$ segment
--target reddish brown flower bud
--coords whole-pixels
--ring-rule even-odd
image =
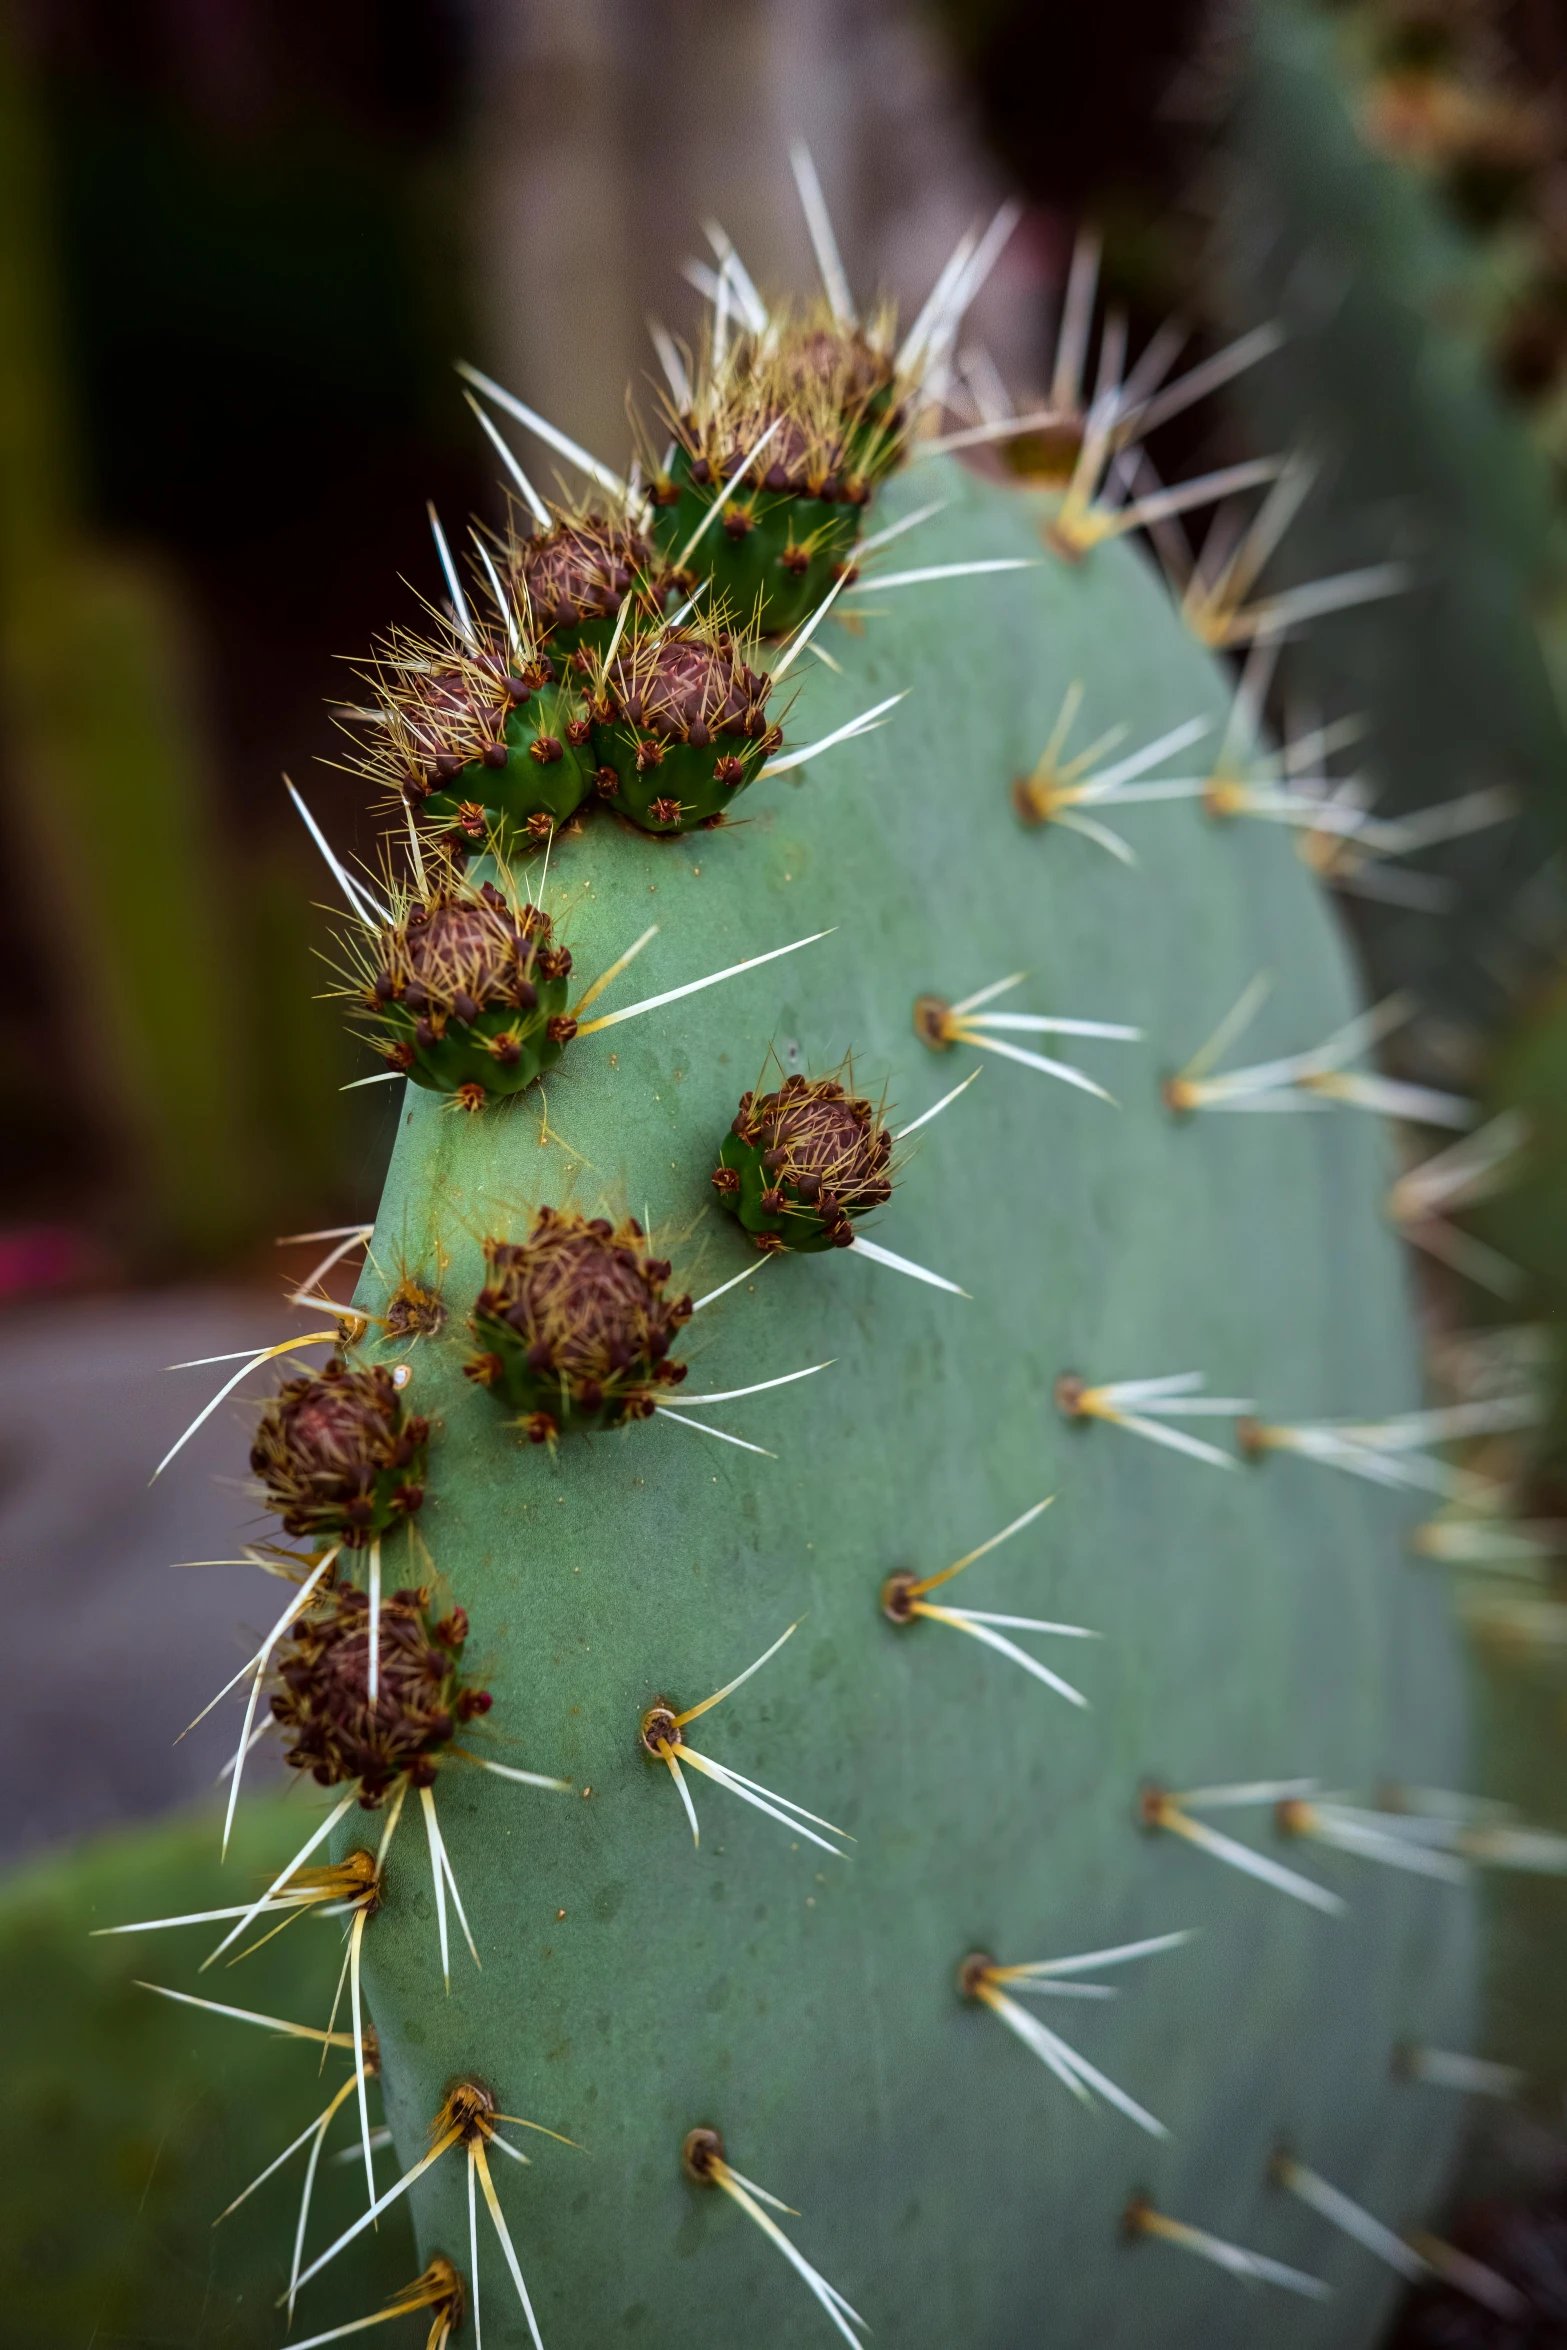
[[[432,1783],[439,1755],[464,1711],[465,1692],[458,1659],[468,1624],[460,1608],[439,1624],[430,1620],[426,1590],[404,1587],[383,1598],[380,1610],[377,1702],[372,1710],[368,1700],[370,1606],[368,1596],[350,1584],[334,1585],[323,1604],[296,1623],[278,1652],[277,1677],[281,1687],[271,1700],[271,1713],[287,1737],[286,1760],[326,1786],[359,1781],[362,1801],[373,1806],[405,1775],[413,1785]]]
[[[641,1414],[639,1399],[655,1380],[672,1376],[665,1360],[676,1332],[692,1311],[690,1299],[667,1300],[668,1263],[641,1252],[638,1226],[541,1208],[527,1241],[485,1243],[490,1276],[475,1305],[472,1327],[482,1346],[503,1364],[495,1384],[520,1414],[533,1441],[548,1440],[570,1419],[606,1426]]]
[[[390,1529],[422,1501],[428,1422],[406,1413],[388,1369],[351,1370],[335,1356],[319,1375],[288,1380],[262,1412],[250,1457],[252,1471],[263,1480],[269,1504],[281,1514],[286,1533],[317,1541],[336,1536],[351,1549]]]

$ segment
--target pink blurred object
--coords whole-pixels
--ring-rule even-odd
[[[90,1232],[75,1225],[39,1224],[0,1230],[0,1304],[79,1285],[103,1272],[103,1250]]]

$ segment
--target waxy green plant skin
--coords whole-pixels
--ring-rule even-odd
[[[1277,1419],[1406,1411],[1421,1392],[1400,1251],[1378,1210],[1393,1166],[1382,1122],[1352,1115],[1171,1118],[1159,1089],[1263,967],[1274,975],[1256,1055],[1331,1033],[1357,1006],[1336,919],[1279,827],[1214,824],[1179,802],[1138,810],[1132,871],[1060,829],[1024,830],[1010,803],[1076,680],[1089,733],[1124,724],[1133,747],[1197,717],[1221,733],[1232,686],[1186,632],[1148,561],[1122,544],[1064,562],[1040,538],[1050,502],[927,460],[878,495],[876,518],[942,496],[920,562],[1017,555],[1034,567],[886,598],[796,668],[789,741],[805,743],[907,687],[892,723],[784,779],[760,779],[725,825],[659,840],[602,810],[518,877],[571,949],[574,993],[656,922],[659,932],[599,1011],[824,931],[795,954],[573,1045],[540,1082],[471,1115],[425,1086],[387,1088],[395,1143],[358,1308],[374,1317],[404,1271],[440,1288],[446,1323],[412,1345],[369,1333],[361,1357],[409,1365],[406,1405],[431,1423],[420,1538],[493,1704],[473,1751],[573,1782],[570,1796],[442,1769],[440,1816],[482,1967],[455,1943],[446,1994],[423,1836],[404,1824],[363,1947],[399,2168],[415,2162],[454,2079],[582,2145],[527,2138],[532,2168],[492,2164],[547,2350],[679,2343],[682,2350],[810,2350],[832,2337],[824,2312],[732,2202],[682,2172],[686,2134],[715,2127],[733,2164],[800,2212],[780,2224],[888,2345],[1050,2346],[1349,2349],[1375,2341],[1398,2280],[1265,2182],[1279,2136],[1395,2226],[1431,2207],[1451,2157],[1458,2106],[1392,2077],[1399,2040],[1463,2047],[1472,2022],[1473,1918],[1464,1892],[1301,1846],[1283,1856],[1348,1899],[1328,1918],[1137,1824],[1139,1789],[1315,1774],[1326,1787],[1469,1784],[1461,1662],[1440,1586],[1402,1547],[1419,1503],[1284,1456],[1226,1471],[1060,1413],[1054,1385],[1196,1371]],[[698,1308],[679,1334],[689,1378],[660,1401],[764,1454],[653,1415],[539,1442],[466,1371],[487,1242],[523,1240],[543,1208],[640,1224]],[[845,1246],[767,1256],[713,1193],[716,1153],[770,1050],[784,1075],[853,1070],[896,1133],[982,1062],[981,1078],[900,1152],[891,1198],[853,1228],[967,1292],[940,1291]],[[1169,2128],[1158,2142],[1109,2109],[1089,2113],[956,1980],[969,1952],[1022,1962],[1182,1930],[1196,1939],[1119,1977],[1120,1998],[1039,2011]],[[912,1024],[918,997],[962,998],[1025,971],[1008,1004],[1139,1027],[1141,1043],[1071,1047],[1115,1105],[964,1044],[933,1053]],[[1055,1506],[942,1597],[1090,1628],[1098,1641],[1033,1643],[1090,1701],[1077,1708],[939,1621],[891,1622],[879,1602],[889,1575],[933,1575],[1053,1493]],[[835,1858],[689,1771],[702,1842],[638,1730],[649,1707],[698,1705],[799,1621],[778,1656],[689,1732],[698,1749],[840,1826]],[[1203,2263],[1117,2233],[1133,2194],[1327,2280],[1332,2301],[1254,2296]],[[410,2191],[420,2256],[469,2261],[463,2167],[445,2159]],[[526,2324],[490,2237],[481,2252],[486,2350],[521,2350]],[[387,1589],[429,1578],[396,1532],[385,1539]],[[701,1400],[824,1364],[811,1376],[732,1403]],[[1267,1812],[1224,1823],[1277,1852]]]

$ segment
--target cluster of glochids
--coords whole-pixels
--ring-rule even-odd
[[[485,1240],[487,1279],[477,1298],[470,1324],[479,1352],[464,1366],[468,1377],[491,1391],[517,1413],[531,1442],[553,1442],[566,1427],[605,1428],[652,1417],[660,1393],[684,1381],[687,1366],[669,1359],[677,1334],[692,1312],[691,1298],[665,1296],[671,1265],[645,1252],[643,1227],[629,1216],[617,1227],[605,1218],[588,1218],[544,1206],[524,1241]]]
[[[500,880],[473,881],[453,861],[426,867],[422,893],[396,892],[389,921],[354,933],[349,948],[356,966],[344,990],[367,1014],[388,1067],[477,1108],[487,1096],[518,1093],[557,1061],[578,1027],[566,1009],[566,986],[573,965],[569,949],[555,942],[551,917],[521,898],[503,865]]]
[[[505,572],[485,557],[498,617],[478,617],[452,570],[452,612],[428,639],[394,631],[364,675],[374,705],[352,715],[371,734],[354,765],[394,808],[400,804],[430,823],[448,855],[539,846],[587,805],[600,801],[644,831],[670,835],[717,824],[783,738],[766,713],[772,680],[749,666],[728,603],[716,595],[665,618],[666,589],[635,526],[591,513],[501,549]]]
[[[908,453],[910,382],[898,371],[890,310],[862,328],[821,301],[802,311],[755,315],[733,335],[717,320],[693,368],[676,352],[671,395],[661,404],[665,446],[643,436],[655,541],[680,588],[698,584],[692,560],[701,544],[701,571],[735,610],[755,613],[769,635],[789,630],[849,570],[873,489]]]
[[[892,1138],[872,1101],[849,1093],[835,1075],[814,1078],[790,1074],[773,1093],[744,1093],[711,1180],[720,1202],[754,1238],[759,1251],[810,1253],[854,1244],[853,1219],[885,1204],[892,1192]]]

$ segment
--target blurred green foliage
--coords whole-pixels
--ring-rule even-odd
[[[225,1868],[217,1866],[218,1818],[210,1813],[106,1837],[14,1873],[0,1884],[0,2012],[7,2020],[0,2062],[0,2142],[6,2149],[7,2190],[0,2198],[0,2344],[7,2350],[52,2343],[64,2350],[274,2350],[284,2328],[275,2297],[285,2287],[303,2173],[303,2153],[216,2229],[215,2216],[321,2112],[347,2072],[344,2052],[318,2049],[160,1999],[137,1987],[138,1977],[309,2025],[325,2025],[341,1956],[334,1927],[307,1917],[238,1965],[196,1970],[223,1927],[90,1940],[94,1927],[192,1911],[257,1895],[302,1839],[309,1813],[276,1797],[242,1807]],[[367,2313],[417,2270],[408,2219],[396,2209],[301,2296],[295,2331],[313,2332]],[[357,2142],[351,2099],[334,2124],[315,2192],[309,2244],[318,2251],[364,2207],[363,2165],[329,2159]]]
[[[404,122],[355,42],[326,77],[307,40],[302,71],[245,96],[235,120],[210,115],[155,74],[104,68],[134,28],[102,26],[96,66],[91,40],[27,46],[6,0],[0,6],[0,747],[10,802],[0,918],[18,941],[18,983],[0,1010],[0,1100],[13,1136],[3,1187],[9,1209],[91,1222],[133,1269],[213,1260],[285,1224],[314,1223],[360,1205],[362,1161],[377,1157],[378,1105],[338,1090],[361,1064],[313,1005],[329,879],[284,799],[278,773],[291,767],[346,852],[373,846],[313,754],[339,750],[325,704],[348,682],[335,655],[359,649],[383,614],[386,582],[424,556],[423,498],[433,489],[460,509],[470,487],[464,413],[449,388],[449,354],[463,343],[462,203],[440,137],[443,76],[433,65]]]
[[[143,567],[101,557],[80,528],[49,240],[44,157],[17,46],[0,15],[0,675],[20,918],[47,979],[42,995],[59,1048],[53,1083],[100,1142],[110,1141],[147,1226],[162,1226],[199,1251],[230,1242],[244,1223],[251,1170],[235,1059],[226,1048],[233,1031],[233,975],[219,952],[219,911],[211,873],[201,751],[168,594]]]
[[[1420,809],[1488,783],[1511,782],[1521,802],[1516,821],[1428,852],[1421,863],[1453,884],[1450,915],[1356,905],[1357,927],[1378,988],[1413,987],[1439,1024],[1491,1032],[1508,1016],[1519,982],[1547,967],[1562,944],[1560,896],[1542,876],[1567,839],[1567,726],[1549,672],[1567,648],[1567,524],[1547,461],[1495,384],[1476,291],[1485,259],[1416,173],[1366,144],[1340,21],[1296,0],[1255,0],[1229,130],[1229,184],[1216,239],[1223,295],[1240,324],[1278,315],[1290,330],[1286,362],[1245,380],[1241,393],[1264,445],[1305,444],[1323,467],[1318,489],[1288,537],[1291,576],[1324,576],[1384,558],[1391,542],[1412,568],[1410,592],[1321,621],[1289,653],[1289,678],[1334,716],[1363,711],[1372,721],[1365,762],[1380,786],[1379,813]]]

